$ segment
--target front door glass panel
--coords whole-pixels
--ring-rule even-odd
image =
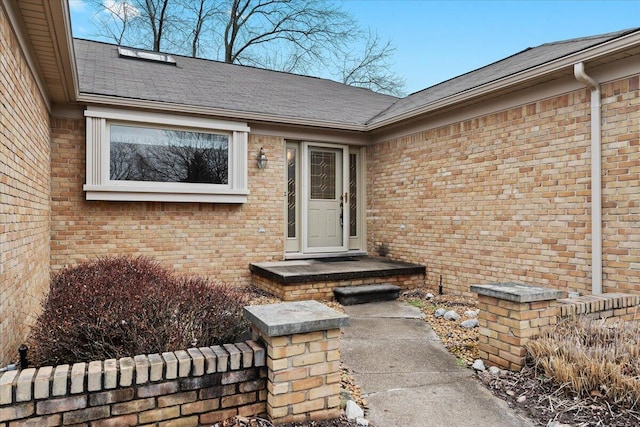
[[[336,198],[336,153],[323,151],[311,151],[310,156],[310,171],[311,199],[318,200],[330,200]]]

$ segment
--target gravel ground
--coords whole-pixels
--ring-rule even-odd
[[[477,344],[478,340],[478,328],[466,329],[459,326],[462,321],[468,319],[463,315],[467,311],[473,311],[477,309],[477,301],[473,298],[450,295],[439,295],[435,292],[427,289],[416,289],[402,293],[401,298],[411,304],[420,308],[425,315],[425,319],[430,325],[448,350],[458,358],[459,364],[471,366],[474,360],[478,358]],[[462,317],[457,321],[446,320],[442,317],[437,318],[433,315],[438,308],[455,311]],[[434,298],[426,299],[428,293],[433,294]]]

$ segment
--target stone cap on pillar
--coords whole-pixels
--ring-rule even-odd
[[[495,283],[484,285],[471,285],[471,291],[480,295],[492,297],[499,299],[522,303],[542,301],[558,299],[562,296],[562,292],[557,290],[516,283]]]
[[[310,301],[290,302],[257,306],[250,306],[244,307],[244,317],[255,325],[261,332],[270,337],[299,334],[325,330],[338,329],[349,324],[348,316],[338,312],[317,301],[309,300]]]

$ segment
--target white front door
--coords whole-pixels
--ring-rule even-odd
[[[341,146],[313,143],[302,143],[303,167],[303,231],[302,235],[304,252],[340,252],[348,250],[349,234],[349,215],[348,195],[349,187],[349,150],[347,146]]]

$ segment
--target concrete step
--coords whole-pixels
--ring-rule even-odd
[[[341,287],[336,287],[334,290],[335,297],[340,304],[345,305],[351,305],[367,303],[371,302],[396,300],[399,296],[401,288],[398,286],[386,283],[388,284],[377,284],[357,286]]]

